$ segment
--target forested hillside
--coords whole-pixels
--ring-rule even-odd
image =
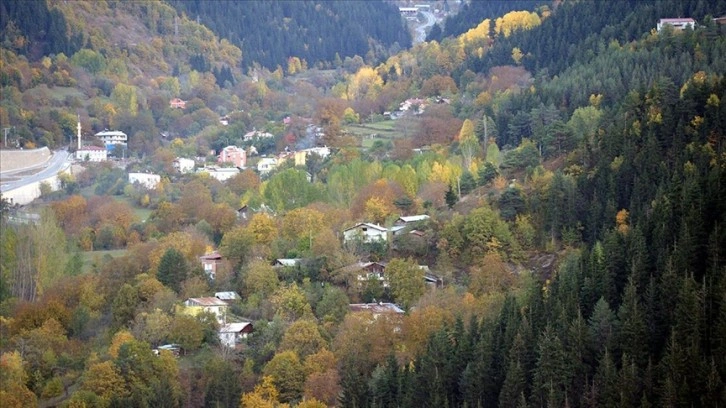
[[[411,45],[411,37],[396,7],[382,0],[336,2],[296,1],[246,1],[242,3],[233,1],[174,1],[169,3],[213,30],[219,37],[226,38],[243,50],[242,66],[249,67],[256,63],[273,70],[279,65],[285,67],[289,58],[296,57],[310,67],[316,66],[323,67],[340,66],[346,57],[362,56],[372,63]]]
[[[39,2],[15,8],[2,33],[0,124],[21,147],[64,145],[80,116],[85,138],[104,128],[124,130],[130,139],[124,155],[99,164],[80,159],[55,192],[45,185],[40,200],[22,209],[0,200],[0,406],[119,407],[123,406],[216,407],[726,407],[726,192],[726,28],[717,17],[726,12],[726,1],[663,0],[643,1],[470,2],[466,19],[486,11],[478,21],[449,20],[446,29],[454,33],[389,54],[393,41],[368,56],[371,41],[359,51],[320,41],[321,64],[276,46],[226,2],[187,2],[184,14],[163,2]],[[368,4],[335,2],[253,2],[255,26],[264,22],[303,41],[304,20],[336,22],[359,34],[346,18],[360,19]],[[74,34],[52,40],[13,20],[36,9]],[[288,63],[269,66],[247,54],[242,29]],[[694,17],[694,27],[655,29],[659,18]],[[154,188],[129,181],[130,172],[160,175]],[[224,163],[223,151],[245,149],[245,165]],[[334,49],[346,61],[334,70],[322,70]],[[221,168],[234,175],[223,182],[211,175]]]
[[[484,20],[500,17],[511,11],[531,11],[540,6],[547,5],[548,7],[551,2],[546,1],[528,0],[493,1],[481,0],[472,0],[465,3],[459,12],[446,18],[443,24],[443,29],[437,24],[428,35],[427,41],[435,40],[440,42],[443,38],[450,37],[455,37],[460,35],[479,24]],[[446,0],[443,7],[445,9],[449,8],[450,2]]]

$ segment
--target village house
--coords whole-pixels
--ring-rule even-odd
[[[386,262],[358,262],[339,269],[336,273],[340,276],[345,276],[356,282],[359,286],[370,280],[379,280],[384,288],[389,287],[388,279],[385,274]],[[426,265],[418,265],[418,268],[422,270],[424,282],[427,286],[433,289],[443,287],[443,280],[439,277],[430,272],[430,268]]]
[[[344,242],[347,243],[356,240],[360,240],[365,243],[368,243],[380,241],[386,242],[387,240],[388,229],[379,225],[370,223],[359,223],[343,231],[344,233]]]
[[[260,175],[265,175],[272,171],[276,168],[278,163],[276,158],[269,158],[263,157],[258,161],[257,166],[257,170]]]
[[[249,214],[258,213],[264,213],[269,214],[274,216],[275,212],[270,207],[263,203],[257,208],[252,208],[245,204],[237,210],[237,218],[240,220],[247,220],[251,215]]]
[[[218,299],[223,301],[228,304],[238,302],[236,301],[242,300],[241,299],[240,295],[233,291],[225,291],[221,292],[215,292],[215,297]]]
[[[331,153],[330,148],[325,146],[323,147],[317,147],[305,149],[298,151],[294,152],[295,166],[306,166],[307,158],[312,154],[316,154],[322,159],[327,158]]]
[[[234,164],[233,165],[238,168],[242,168],[246,167],[246,163],[247,159],[245,150],[236,146],[229,145],[223,148],[217,157],[217,161],[221,164],[228,163]]]
[[[406,216],[402,216],[397,219],[394,223],[394,225],[408,225],[428,220],[430,218],[428,215],[422,214],[424,215]]]
[[[422,234],[422,232],[411,228],[416,225],[423,222],[427,221],[430,217],[424,214],[425,215],[406,216],[402,216],[398,218],[390,229],[391,233],[395,236],[408,231],[415,234]],[[409,228],[407,231],[405,228]]]
[[[277,258],[273,263],[273,267],[295,267],[299,265],[302,260],[301,258]]]
[[[256,130],[252,130],[244,135],[243,138],[244,141],[250,141],[256,138],[260,139],[267,138],[272,138],[275,136],[274,135],[268,132],[264,132]]]
[[[696,24],[694,19],[690,18],[661,18],[657,24],[657,31],[660,32],[664,27],[669,26],[676,30],[682,31],[687,28],[694,29]]]
[[[106,147],[107,150],[110,151],[114,150],[118,146],[127,147],[128,137],[124,132],[118,131],[112,131],[106,130],[101,132],[96,133],[95,136],[101,140]]]
[[[219,338],[222,345],[229,348],[237,348],[242,340],[247,338],[253,331],[253,327],[252,323],[246,322],[239,323],[230,323],[220,326],[219,331]]]
[[[175,109],[185,109],[186,105],[186,101],[183,100],[179,98],[174,98],[170,100],[170,108]]]
[[[236,214],[237,212],[237,218],[243,220],[247,220],[247,219],[249,215],[249,208],[246,204],[237,209]]]
[[[223,257],[217,252],[215,251],[204,255],[199,258],[205,273],[209,279],[214,280],[216,277],[217,271],[223,261]]]
[[[201,297],[197,298],[189,298],[184,302],[182,312],[188,315],[195,316],[205,312],[212,313],[220,324],[226,323],[226,319],[228,304],[225,302],[215,297]]]
[[[131,184],[137,184],[147,189],[152,190],[156,189],[161,180],[161,176],[156,174],[150,173],[129,173],[128,178],[128,182]]]
[[[215,166],[206,166],[199,169],[198,168],[197,173],[205,173],[221,182],[223,182],[238,175],[240,171],[237,167],[222,168]]]
[[[183,174],[194,172],[193,171],[195,167],[195,162],[193,159],[183,158],[177,157],[173,163],[173,167],[179,172]]]
[[[402,315],[405,313],[403,309],[396,305],[392,303],[382,303],[367,303],[349,304],[349,311],[352,313],[370,313],[374,318],[378,318],[381,315]]]
[[[82,148],[76,151],[75,156],[76,160],[80,161],[97,162],[102,162],[107,160],[108,156],[108,152],[105,148],[96,146],[83,146]]]
[[[383,287],[388,287],[388,283],[384,276],[385,264],[377,262],[357,262],[357,263],[344,267],[339,270],[342,276],[354,276],[358,283],[358,285],[362,285],[365,282],[371,280],[377,280],[382,282]]]

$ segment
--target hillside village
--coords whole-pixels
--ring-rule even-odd
[[[529,1],[204,2],[195,0],[114,2],[33,0],[0,4],[0,124],[4,130],[0,153],[0,407],[303,407],[714,407],[726,405],[726,136],[726,3],[697,0]]]

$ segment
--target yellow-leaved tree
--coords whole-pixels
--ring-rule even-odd
[[[482,151],[474,131],[474,124],[470,119],[466,119],[463,124],[458,135],[459,146],[464,163],[464,169],[470,170],[473,158]]]
[[[538,26],[541,24],[541,19],[536,12],[520,11],[512,11],[499,18],[496,19],[495,28],[496,33],[507,37],[517,30],[528,30]]]
[[[367,99],[372,100],[376,98],[380,92],[383,86],[383,81],[377,71],[367,65],[358,70],[358,72],[350,77],[346,94],[347,100]]]

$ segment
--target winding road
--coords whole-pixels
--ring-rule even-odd
[[[19,177],[19,179],[5,182],[4,180],[0,181],[0,192],[4,192],[16,189],[32,183],[44,180],[57,174],[66,168],[70,164],[69,161],[70,153],[65,150],[59,150],[54,153],[52,158],[44,164],[44,168],[38,172],[30,175],[25,176],[17,175],[12,178]],[[11,174],[17,174],[20,172],[28,172],[27,168],[16,171],[3,173],[2,178],[8,177]]]
[[[427,29],[433,26],[436,22],[436,18],[433,13],[426,11],[418,11],[426,18],[426,22],[415,29],[416,33],[415,40],[414,38],[414,43],[419,43],[425,41]]]

